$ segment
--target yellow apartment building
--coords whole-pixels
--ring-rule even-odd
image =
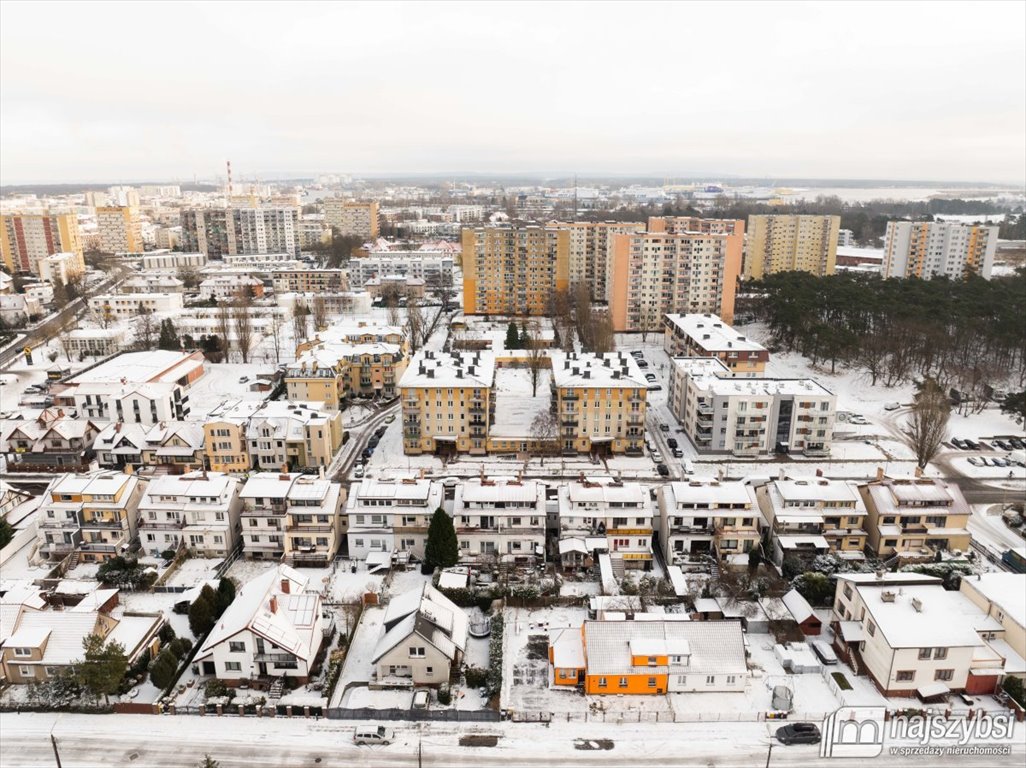
[[[141,222],[138,209],[130,206],[108,206],[96,208],[97,224],[101,250],[107,253],[141,253],[144,249],[141,230]]]
[[[746,279],[760,279],[765,275],[790,271],[802,271],[821,276],[834,274],[840,221],[840,216],[798,215],[754,215],[749,217],[744,272]]]
[[[49,213],[13,213],[0,216],[0,260],[9,273],[24,272],[39,274],[39,262],[51,255],[58,253],[74,253],[78,257],[77,272],[84,272],[83,249],[76,215],[72,213],[53,214]]]
[[[549,311],[553,293],[569,291],[569,266],[570,232],[565,229],[535,226],[466,228],[462,231],[463,299],[464,313],[470,315],[544,315]]]

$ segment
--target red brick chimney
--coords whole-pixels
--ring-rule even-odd
[[[290,594],[290,580],[287,578],[282,578],[280,584],[282,594]]]
[[[272,613],[277,613],[277,597],[274,595],[272,595],[269,604],[269,608]]]

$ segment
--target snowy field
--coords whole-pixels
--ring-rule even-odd
[[[552,371],[544,370],[539,371],[537,386],[532,394],[531,371],[527,368],[497,368],[495,372],[495,391],[496,405],[494,423],[490,433],[490,437],[523,438],[531,437],[532,431],[532,423],[536,416],[549,410],[551,399],[550,380]]]

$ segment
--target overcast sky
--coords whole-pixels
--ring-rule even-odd
[[[78,2],[70,4],[2,1],[0,14],[0,183],[212,178],[229,158],[241,179],[264,173],[522,172],[965,180],[1021,183],[1026,175],[1026,2],[645,4],[640,2],[395,4]]]

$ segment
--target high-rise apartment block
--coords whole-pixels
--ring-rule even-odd
[[[946,276],[952,279],[961,279],[976,273],[989,280],[997,244],[999,227],[995,226],[974,225],[945,221],[924,222],[888,221],[885,240],[883,277],[916,277],[927,279],[937,276]]]
[[[840,220],[840,216],[800,215],[751,215],[748,220],[748,227],[744,273],[747,279],[760,279],[766,275],[791,271],[802,271],[821,276],[834,274]]]
[[[569,290],[569,230],[552,227],[528,226],[465,228],[462,233],[462,257],[464,296],[463,305],[465,314],[490,315],[543,315],[549,311],[553,294]]]
[[[144,249],[141,230],[141,223],[138,209],[131,206],[106,206],[96,208],[97,223],[101,250],[106,253],[141,253]]]
[[[745,223],[734,220],[715,220],[686,217],[650,218],[648,232],[613,235],[611,276],[609,280],[609,307],[614,331],[653,331],[661,329],[664,315],[670,313],[715,313],[728,322],[732,322],[737,278],[740,272]]]
[[[219,258],[225,255],[278,253],[296,256],[300,255],[299,209],[291,207],[245,207],[225,209],[185,209],[181,211],[181,248],[187,252],[201,252],[210,257]]]
[[[569,230],[569,283],[571,291],[581,284],[588,286],[593,301],[607,302],[612,264],[611,251],[613,235],[645,232],[644,224],[637,222],[574,222],[572,223],[554,223],[549,226]]]
[[[39,262],[56,253],[75,253],[79,261],[80,271],[84,270],[83,251],[76,215],[72,213],[52,214],[48,213],[24,214],[15,213],[0,216],[0,255],[3,265],[11,272],[28,272],[39,274]]]
[[[324,220],[328,227],[335,231],[341,236],[352,236],[373,239],[378,237],[380,231],[379,226],[378,202],[358,202],[341,198],[325,198],[323,202]]]

